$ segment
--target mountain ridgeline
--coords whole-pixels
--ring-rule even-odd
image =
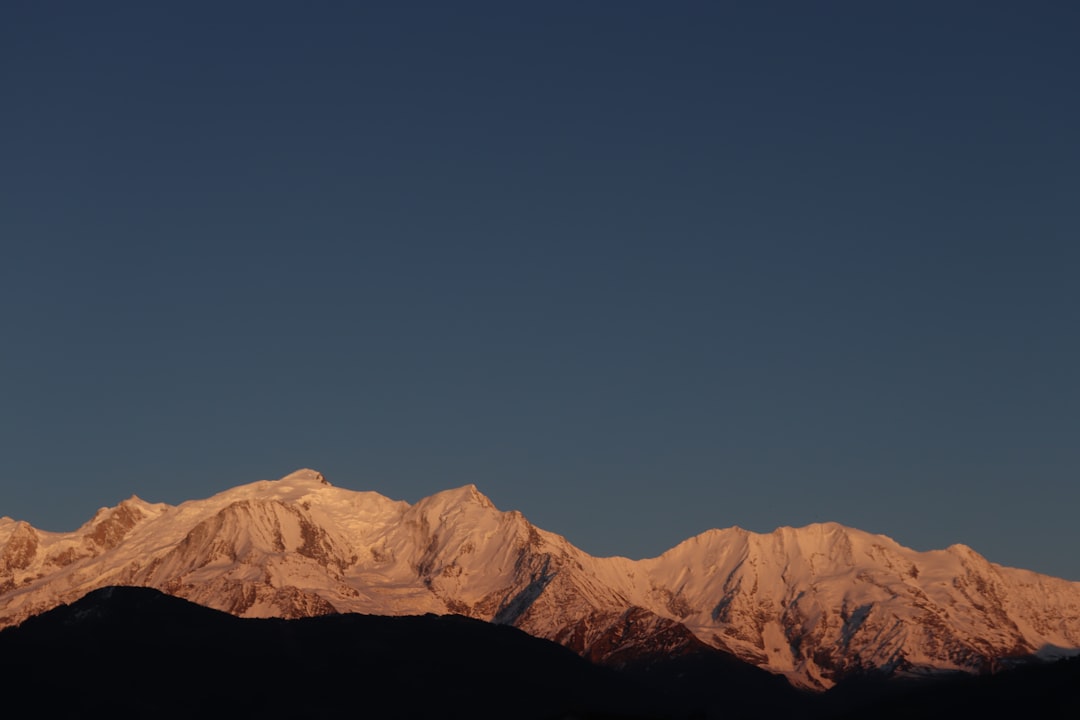
[[[596,558],[528,522],[518,511],[501,512],[472,485],[442,492],[411,505],[376,494],[332,487],[319,473],[303,469],[276,481],[259,481],[175,506],[149,503],[135,497],[101,511],[74,533],[49,533],[7,518],[0,519],[0,627],[15,625],[106,586],[142,586],[243,618],[306,618],[343,613],[384,616],[457,615],[512,627],[560,644],[587,659],[612,668],[644,668],[652,661],[710,657],[723,664],[734,658],[785,678],[798,688],[823,691],[839,683],[885,677],[939,676],[954,672],[983,674],[1036,658],[1050,661],[1080,652],[1080,584],[992,564],[965,545],[918,553],[884,537],[830,523],[757,534],[737,528],[707,531],[652,559]]]

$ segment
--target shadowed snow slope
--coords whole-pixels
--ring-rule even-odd
[[[518,511],[501,512],[472,485],[439,493],[411,505],[373,493],[334,488],[317,471],[301,470],[276,481],[259,481],[175,506],[148,503],[136,497],[102,510],[74,533],[48,533],[8,518],[0,519],[0,627],[8,626],[107,585],[146,586],[242,617],[300,617],[345,612],[385,615],[458,614],[515,626],[540,637],[556,640],[589,658],[618,665],[643,657],[694,652],[706,647],[722,650],[809,688],[828,688],[841,678],[868,673],[917,674],[946,670],[987,671],[1018,658],[1072,654],[1080,647],[1080,584],[992,564],[966,546],[916,553],[888,538],[829,523],[758,534],[736,528],[703,532],[653,559],[594,558],[560,537],[534,527]]]

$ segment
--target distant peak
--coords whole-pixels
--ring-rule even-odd
[[[494,508],[494,505],[491,500],[478,489],[476,485],[471,483],[459,489],[459,491],[464,493],[469,500],[477,503],[487,508]]]
[[[815,522],[800,526],[782,526],[775,529],[771,534],[788,534],[792,533],[799,534],[820,534],[839,531],[842,532],[847,532],[853,529],[836,522],[828,521],[822,522]]]
[[[330,484],[321,473],[315,470],[306,468],[301,468],[279,479],[278,482],[291,483],[311,483],[329,486]]]
[[[491,500],[481,493],[475,485],[470,483],[461,487],[445,490],[432,495],[428,499],[434,502],[439,502],[451,504],[468,503],[477,504],[486,508],[493,508],[495,507]]]
[[[949,546],[946,551],[952,554],[965,558],[973,558],[984,559],[980,554],[968,545],[960,543],[956,543]]]

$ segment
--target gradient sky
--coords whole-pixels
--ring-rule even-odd
[[[0,514],[65,531],[130,495],[174,503],[307,466],[322,470],[333,484],[409,500],[472,481],[502,509],[514,509],[594,554],[654,555],[707,527],[773,528],[829,520],[884,534],[921,551],[963,541],[994,561],[1080,580],[1080,4],[1067,2],[546,2],[528,3],[2,3],[0,33]]]

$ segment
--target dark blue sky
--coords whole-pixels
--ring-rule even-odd
[[[173,503],[310,465],[339,485],[409,500],[473,481],[503,509],[515,509],[595,554],[653,555],[706,528],[738,525],[759,531],[829,519],[887,535],[920,550],[964,541],[993,560],[1080,580],[1080,281],[1080,43],[1080,6],[1063,2],[764,3],[202,3],[4,3],[0,13],[0,514],[65,531],[130,494]]]

